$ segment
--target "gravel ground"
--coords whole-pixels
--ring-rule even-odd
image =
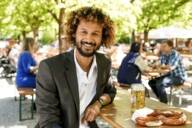
[[[15,86],[14,82],[11,82],[14,80],[8,79],[0,79],[0,128],[34,128],[35,125],[37,121],[36,117],[36,113],[33,120],[28,120],[20,122],[19,119],[19,102],[14,100],[15,95],[17,95]],[[30,113],[29,111],[30,103],[27,102],[30,102],[30,99],[26,99],[23,103],[25,107],[23,109],[24,112],[23,113],[24,117],[28,117]]]

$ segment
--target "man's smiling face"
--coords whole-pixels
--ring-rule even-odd
[[[100,47],[102,39],[102,31],[103,27],[102,25],[97,23],[98,22],[83,20],[85,19],[81,19],[76,31],[76,36],[75,34],[76,39],[76,43],[77,49],[80,54],[85,57],[89,57],[93,56],[98,48]]]

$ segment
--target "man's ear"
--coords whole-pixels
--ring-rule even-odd
[[[75,32],[73,35],[72,33],[72,37],[75,38],[76,36]]]

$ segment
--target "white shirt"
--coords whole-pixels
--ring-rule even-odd
[[[143,57],[139,55],[136,59],[135,62],[135,63],[139,68],[141,71],[142,72],[145,70],[149,70],[150,68],[148,65],[146,60],[142,58]]]
[[[89,104],[92,100],[96,93],[97,77],[97,67],[96,58],[94,55],[93,60],[93,61],[90,69],[88,73],[83,70],[78,63],[76,57],[76,48],[74,51],[74,57],[76,68],[78,84],[79,93],[80,105],[80,128],[89,128],[87,124],[82,124],[81,121],[82,117],[83,119],[85,109],[86,109]]]

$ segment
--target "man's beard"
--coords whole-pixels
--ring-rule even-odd
[[[77,49],[80,54],[85,57],[92,57],[96,53],[97,49],[99,49],[99,47],[96,47],[96,43],[93,42],[80,41],[80,43],[76,43],[77,44]],[[83,47],[83,45],[88,44],[94,46],[94,48],[93,48],[92,52],[86,52],[85,50],[83,50],[82,46]],[[96,48],[95,47],[96,47]]]

